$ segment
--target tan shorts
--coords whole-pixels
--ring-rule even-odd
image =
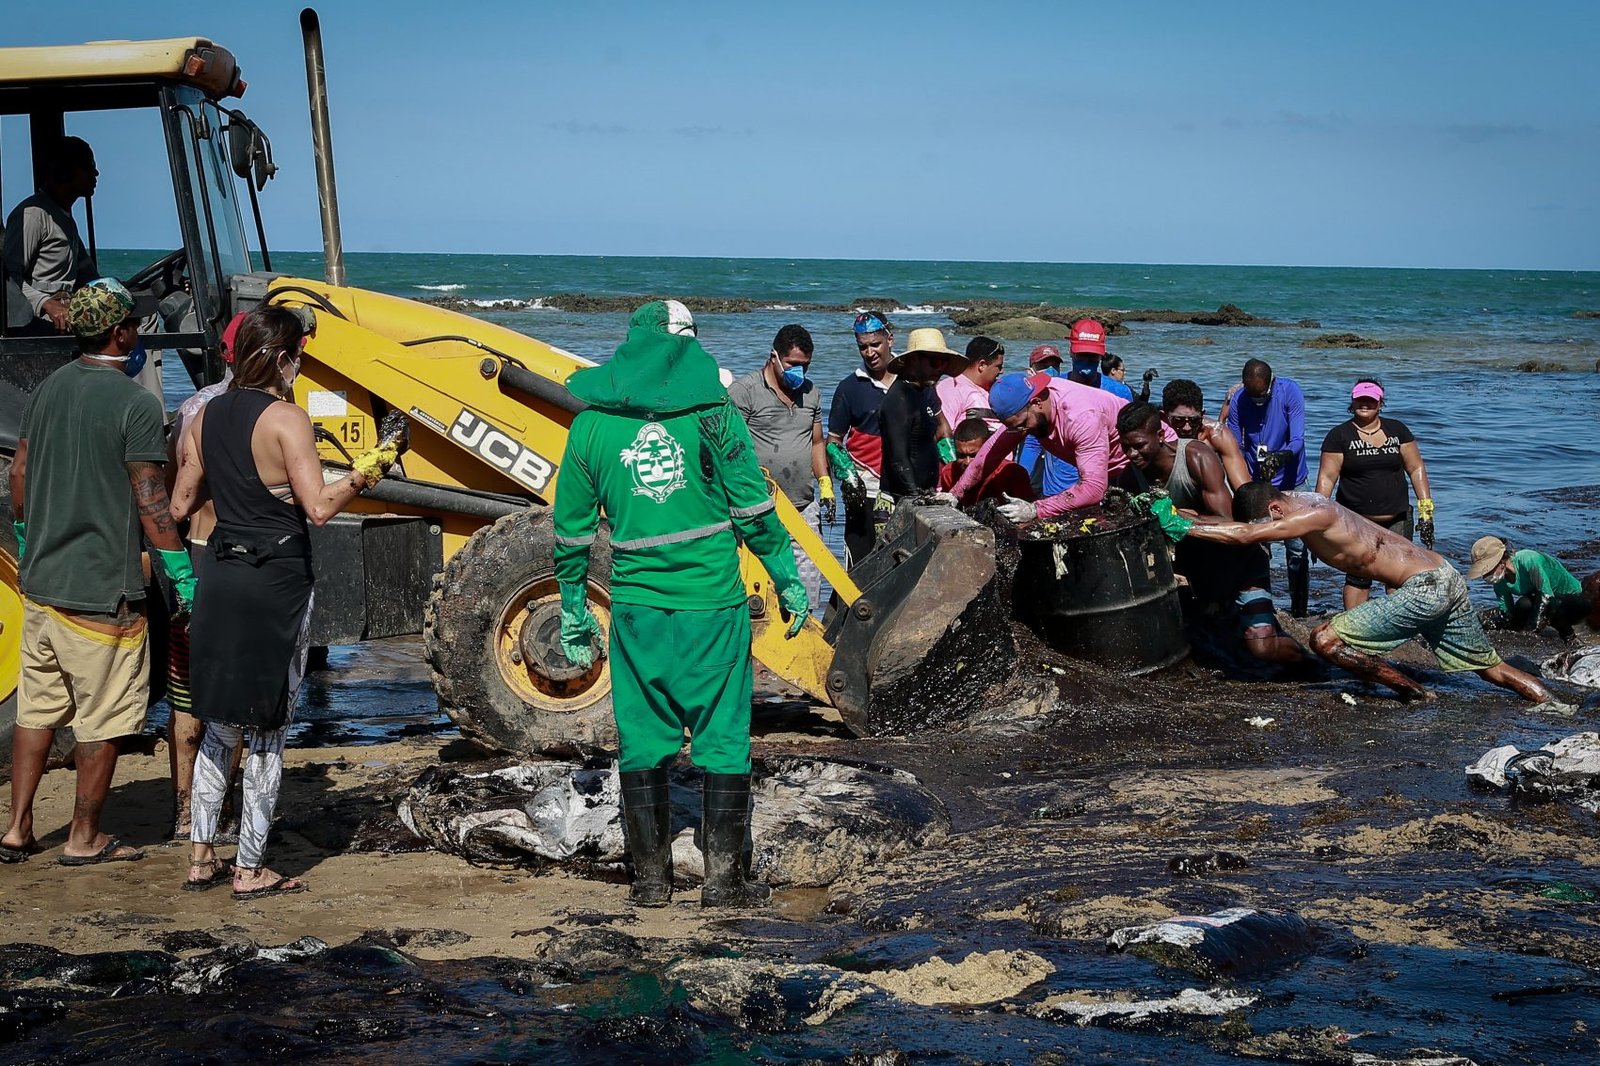
[[[71,725],[79,742],[103,741],[141,733],[145,724],[148,695],[147,625],[142,604],[130,605],[123,616],[74,613],[25,599],[22,635],[22,667],[18,694],[16,725],[34,729],[54,729]]]

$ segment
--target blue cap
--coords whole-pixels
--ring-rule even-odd
[[[887,332],[889,328],[887,321],[880,315],[874,312],[864,312],[857,315],[854,321],[853,328],[854,333],[858,335],[879,332]]]
[[[1049,376],[1045,374],[1026,375],[1015,373],[1002,375],[989,390],[990,408],[1001,420],[1012,417],[1020,412],[1035,398],[1048,388]]]

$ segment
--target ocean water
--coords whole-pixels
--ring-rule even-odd
[[[1291,322],[1314,318],[1322,329],[1129,324],[1130,335],[1111,339],[1134,381],[1147,366],[1159,369],[1155,390],[1175,376],[1199,381],[1213,413],[1248,358],[1263,358],[1307,393],[1307,451],[1313,465],[1324,434],[1347,417],[1348,390],[1357,377],[1377,374],[1388,390],[1386,414],[1408,423],[1421,444],[1438,506],[1439,549],[1456,559],[1466,556],[1473,538],[1491,532],[1562,554],[1576,567],[1600,566],[1595,439],[1600,408],[1600,320],[1575,314],[1600,309],[1600,273],[1141,265],[595,257],[354,253],[347,257],[351,284],[406,297],[522,302],[516,310],[483,311],[484,317],[598,362],[606,359],[625,334],[626,313],[581,314],[539,307],[539,299],[555,293],[743,297],[762,303],[755,312],[697,315],[702,342],[723,365],[738,374],[760,365],[779,326],[796,320],[812,331],[818,345],[811,372],[828,400],[834,385],[858,365],[848,314],[792,310],[799,303],[848,305],[865,296],[894,298],[914,311],[892,316],[900,330],[939,325],[958,348],[970,338],[955,329],[943,310],[978,298],[1134,309],[1210,310],[1230,302],[1255,315]],[[1383,350],[1301,349],[1308,336],[1346,330],[1383,342]],[[320,277],[319,254],[277,253],[274,268]],[[126,273],[156,257],[156,252],[105,253],[106,268]],[[1008,368],[1022,367],[1033,341],[1009,344]],[[1570,368],[1529,374],[1513,369],[1528,359]]]

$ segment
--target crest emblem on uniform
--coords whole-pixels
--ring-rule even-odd
[[[647,496],[661,503],[685,484],[685,465],[684,452],[678,441],[659,423],[651,422],[642,426],[631,445],[620,452],[620,459],[629,469],[634,485],[633,494]]]

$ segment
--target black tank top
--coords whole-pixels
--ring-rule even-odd
[[[255,389],[231,389],[208,403],[203,411],[201,446],[206,482],[217,513],[218,523],[235,533],[307,534],[307,517],[298,506],[275,497],[262,482],[251,449],[253,431],[263,412],[277,399],[269,394]]]

